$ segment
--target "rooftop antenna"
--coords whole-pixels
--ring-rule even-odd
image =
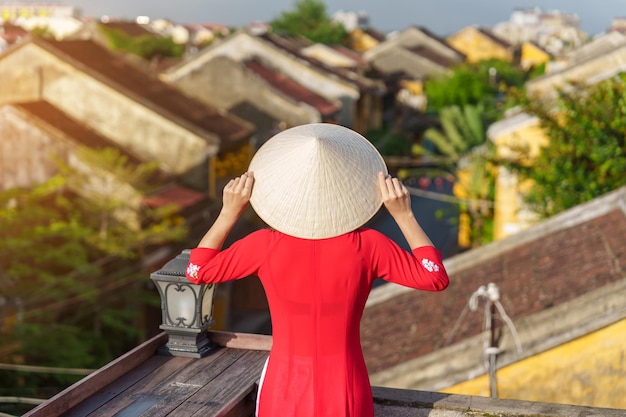
[[[507,325],[513,336],[517,352],[521,354],[522,350],[520,341],[515,327],[512,321],[504,309],[500,301],[500,291],[495,283],[490,283],[486,286],[481,286],[472,295],[469,300],[468,304],[470,311],[477,311],[479,303],[479,299],[483,299],[485,303],[485,334],[490,336],[485,338],[483,344],[483,358],[485,367],[488,371],[490,383],[490,392],[492,398],[497,398],[496,361],[497,355],[501,352],[496,339],[495,327],[493,324],[493,318],[498,313]]]
[[[513,336],[517,353],[522,353],[522,347],[515,326],[502,305],[500,301],[500,293],[499,289],[495,283],[490,283],[486,286],[480,286],[471,296],[468,302],[442,346],[447,346],[454,336],[461,322],[469,310],[474,311],[478,310],[480,300],[484,300],[485,306],[484,332],[485,336],[483,344],[483,355],[484,365],[488,372],[490,380],[490,392],[492,398],[497,398],[496,363],[496,357],[502,351],[497,345],[496,330],[493,324],[493,318],[498,313],[507,325]]]

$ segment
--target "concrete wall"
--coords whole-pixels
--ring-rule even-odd
[[[59,172],[59,167],[55,161],[66,164],[82,172],[88,180],[77,185],[81,188],[74,188],[75,192],[92,199],[104,200],[113,199],[125,202],[125,207],[116,209],[115,216],[135,230],[139,227],[136,209],[141,205],[141,195],[131,186],[122,179],[115,178],[110,172],[88,166],[80,160],[78,152],[80,146],[63,132],[50,128],[40,126],[29,120],[29,115],[10,105],[0,106],[0,130],[3,135],[0,144],[0,191],[12,188],[28,188],[46,182]]]
[[[505,399],[523,399],[529,401],[550,402],[597,407],[621,408],[626,410],[626,365],[623,360],[626,356],[626,319],[547,351],[499,369],[496,374],[498,397]],[[443,389],[442,392],[467,395],[490,396],[489,379],[486,374],[477,378]]]
[[[468,27],[447,38],[448,43],[458,50],[465,54],[467,62],[474,63],[491,59],[498,59],[510,62],[513,62],[513,54],[511,50],[496,42],[473,27]]]
[[[49,155],[53,154],[60,158],[65,160],[68,150],[67,146],[52,137],[25,119],[23,114],[9,105],[0,106],[0,131],[2,135],[0,142],[0,191],[16,187],[28,187],[34,184],[40,184],[51,178],[57,171],[57,167],[52,161]]]
[[[531,67],[535,66],[535,67],[548,62],[552,58],[549,54],[533,44],[528,42],[524,42],[521,47],[521,60],[520,65],[526,70],[530,69]]]
[[[504,167],[500,167],[496,178],[495,191],[494,224],[494,240],[502,239],[514,234],[531,226],[536,219],[533,214],[523,209],[522,196],[527,191],[530,184],[520,182],[516,174]],[[536,157],[540,151],[541,147],[547,144],[548,139],[539,125],[539,119],[527,115],[521,114],[509,120],[505,119],[493,125],[489,131],[489,137],[496,146],[497,157],[504,160],[520,158],[521,152],[527,152],[530,158]]]

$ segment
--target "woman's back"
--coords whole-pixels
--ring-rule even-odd
[[[314,240],[296,238],[276,231],[263,230],[253,233],[222,252],[214,252],[209,262],[202,262],[199,272],[203,282],[217,282],[240,278],[252,274],[258,275],[264,286],[272,317],[273,345],[259,397],[259,416],[339,417],[344,416],[368,417],[374,415],[370,384],[361,349],[359,331],[361,317],[373,280],[380,277],[419,289],[436,290],[447,284],[447,275],[424,269],[422,258],[441,264],[440,254],[432,247],[417,248],[413,254],[403,250],[388,238],[376,231],[368,229],[360,229],[334,238]],[[197,253],[203,249],[193,249],[191,262],[199,262]]]

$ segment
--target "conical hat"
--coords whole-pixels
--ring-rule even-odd
[[[263,144],[253,157],[248,170],[254,173],[255,181],[250,202],[257,215],[271,227],[288,235],[308,239],[321,239],[333,237],[355,230],[372,218],[382,205],[377,176],[379,172],[387,173],[387,168],[382,157],[373,145],[364,137],[348,128],[332,124],[316,123],[294,127],[278,133]]]

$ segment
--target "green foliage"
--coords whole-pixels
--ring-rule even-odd
[[[271,22],[272,31],[290,36],[303,36],[316,43],[329,44],[343,44],[347,38],[347,33],[343,25],[332,21],[327,12],[324,2],[316,0],[300,0],[296,1],[294,10],[284,12],[277,18]]]
[[[185,49],[183,45],[176,44],[171,37],[161,37],[157,35],[144,35],[136,37],[129,36],[119,29],[112,29],[101,25],[100,30],[106,35],[110,47],[114,50],[122,50],[133,54],[148,60],[156,58],[172,57],[179,58],[183,56]]]
[[[530,165],[518,164],[512,165],[520,174],[523,179],[530,179],[535,183],[525,200],[529,208],[543,217],[548,217],[616,189],[626,184],[626,93],[625,76],[619,76],[589,87],[581,85],[572,85],[560,91],[556,102],[546,105],[535,98],[518,95],[521,107],[525,112],[537,116],[549,139],[548,145],[541,150],[540,154]]]
[[[436,152],[449,158],[452,163],[455,164],[472,149],[485,143],[485,130],[483,122],[484,109],[482,105],[465,105],[463,106],[449,106],[441,109],[439,113],[439,120],[441,125],[441,129],[429,128],[424,134],[425,139],[435,146]],[[422,146],[414,145],[413,152],[417,154],[433,154]]]
[[[27,192],[23,190],[13,189],[0,194],[0,233],[3,237],[0,243],[0,276],[2,280],[2,291],[15,297],[20,297],[44,295],[48,297],[60,296],[75,285],[74,281],[64,276],[79,266],[86,272],[94,272],[87,266],[89,253],[83,242],[92,231],[80,222],[80,216],[75,213],[64,212],[64,208],[71,207],[71,202],[61,191],[66,181],[57,177]],[[77,282],[77,287],[81,290],[81,283]]]
[[[413,145],[413,153],[417,155],[438,156],[443,156],[441,170],[457,172],[457,187],[463,188],[463,194],[466,199],[460,206],[461,211],[469,214],[471,222],[471,234],[470,239],[473,246],[478,246],[491,240],[490,228],[493,216],[493,205],[486,202],[492,201],[495,181],[491,167],[495,150],[491,142],[486,140],[483,105],[466,105],[462,106],[452,106],[441,108],[439,115],[441,129],[430,128],[424,133],[425,141],[424,145]],[[458,175],[461,171],[466,172],[464,179]],[[434,150],[429,150],[431,144]]]
[[[384,156],[403,156],[411,153],[411,142],[406,137],[406,136],[392,128],[385,127],[377,130],[370,130],[367,135],[368,138]]]
[[[108,148],[96,150],[83,148],[76,155],[90,170],[83,171],[58,162],[62,175],[66,178],[69,188],[87,197],[77,201],[83,215],[83,221],[100,232],[87,237],[89,244],[106,254],[127,258],[136,257],[144,247],[178,240],[186,234],[186,230],[182,225],[182,220],[177,214],[177,207],[170,205],[154,209],[142,206],[139,200],[141,194],[151,191],[151,180],[155,177],[158,166],[156,162],[139,164],[131,163],[128,157],[113,148]]]
[[[425,89],[428,99],[428,105],[427,112],[438,113],[442,108],[456,105],[460,106],[469,105],[480,105],[484,107],[486,117],[488,122],[494,121],[498,119],[506,106],[503,101],[506,90],[511,87],[521,87],[528,78],[528,74],[511,63],[500,60],[490,60],[472,64],[462,64],[453,69],[451,74],[442,77],[426,80]]]
[[[60,164],[60,174],[45,183],[29,189],[12,189],[0,193],[0,296],[6,303],[0,323],[0,361],[15,361],[32,365],[59,367],[97,368],[134,346],[140,340],[142,328],[138,324],[144,305],[158,303],[158,296],[152,291],[147,295],[145,284],[146,276],[137,260],[146,246],[174,241],[185,235],[186,229],[173,206],[155,210],[136,204],[126,190],[147,190],[156,174],[154,164],[135,164],[115,150],[103,149],[98,151],[84,150],[75,153],[81,169]],[[0,376],[0,385],[16,387],[31,396],[37,396],[43,387],[62,387],[76,378],[56,374],[30,375],[11,374]],[[121,210],[133,214],[137,220],[132,228],[114,213]]]
[[[55,38],[54,33],[50,30],[48,26],[37,26],[28,31],[33,36],[48,38]]]

